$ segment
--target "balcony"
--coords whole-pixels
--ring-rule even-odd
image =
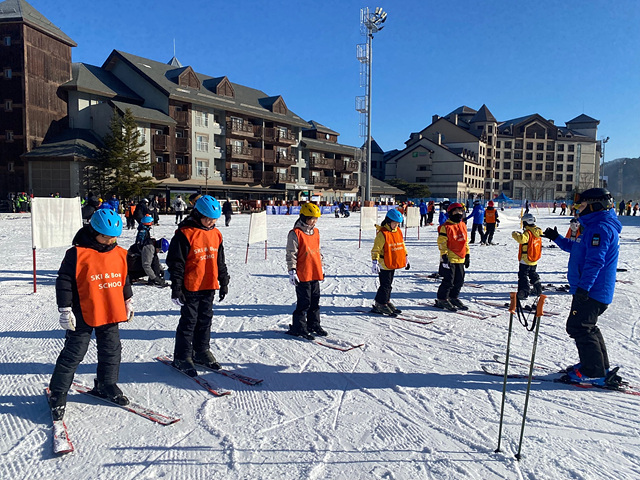
[[[187,137],[178,137],[176,138],[175,139],[175,149],[176,153],[189,153],[190,151],[190,143],[191,139]]]
[[[317,169],[335,169],[335,160],[330,158],[322,157],[311,157],[309,163],[310,168]]]
[[[159,162],[152,165],[152,174],[154,178],[159,179],[164,179],[169,177],[171,172],[171,164],[167,162]]]
[[[268,186],[273,185],[277,183],[277,176],[276,172],[270,171],[264,171],[262,172],[256,172],[256,178],[260,181],[263,186]]]
[[[357,188],[357,180],[353,179],[340,178],[336,178],[334,184],[334,188],[339,189],[343,189],[350,190],[356,188]]]
[[[309,180],[309,183],[315,186],[323,187],[327,187],[332,186],[334,178],[334,177],[325,176],[321,175],[312,175]]]
[[[277,173],[277,183],[283,184],[287,183],[292,184],[296,184],[297,182],[297,176],[295,175],[281,173]]]
[[[263,128],[260,128],[259,136],[262,136],[265,142],[271,143],[275,143],[276,139],[276,129],[271,127],[267,127]]]
[[[289,153],[277,152],[273,150],[264,150],[264,160],[265,164],[274,165],[289,166],[293,165],[297,163],[297,158],[293,155]]]
[[[166,152],[169,151],[168,143],[169,143],[168,139],[168,135],[160,134],[162,135],[153,135],[152,138],[153,150],[156,151]]]
[[[345,172],[354,172],[358,170],[358,162],[357,162],[353,160],[336,160],[336,168],[335,166],[336,171]]]
[[[265,172],[255,172],[252,170],[226,169],[226,181],[234,183],[244,183],[242,184],[251,183],[256,183],[256,176],[260,177],[260,174]]]
[[[276,142],[282,144],[291,145],[296,144],[298,140],[296,135],[292,132],[287,130],[286,132],[280,130],[276,130]]]
[[[255,135],[254,127],[251,123],[245,122],[242,123],[238,122],[228,121],[226,125],[226,134],[228,135],[246,137],[254,137]],[[257,127],[258,129],[261,127]]]
[[[252,147],[244,146],[227,145],[226,150],[226,160],[232,160],[255,161],[253,149]]]
[[[178,126],[189,126],[189,112],[187,111],[177,110],[176,107],[170,106],[169,111],[170,116],[176,121]]]
[[[191,178],[192,171],[191,170],[191,164],[189,163],[187,164],[178,164],[174,166],[174,173],[175,177],[179,180],[186,180]]]

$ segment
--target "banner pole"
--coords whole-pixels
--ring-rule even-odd
[[[33,252],[33,293],[36,293],[37,288],[36,285],[36,249],[34,246],[32,250]]]
[[[265,240],[265,260],[267,260],[267,240]]]
[[[361,248],[361,241],[362,229],[360,229],[359,232],[359,244],[358,248]]]
[[[245,264],[247,264],[248,260],[249,243],[247,243],[246,255],[245,260]]]

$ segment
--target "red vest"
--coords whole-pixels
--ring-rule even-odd
[[[185,227],[180,229],[187,239],[190,245],[190,250],[186,259],[184,274],[184,288],[189,291],[193,292],[207,290],[219,290],[218,273],[218,249],[222,242],[222,236],[219,229],[215,228],[210,230],[205,230],[193,227]]]
[[[496,210],[492,208],[487,208],[485,211],[485,222],[488,223],[496,223]]]
[[[322,264],[320,252],[320,237],[318,229],[314,228],[313,235],[308,235],[298,228],[293,230],[298,239],[298,249],[296,265],[296,269],[298,277],[301,282],[307,282],[315,280],[323,280]]]
[[[77,256],[76,269],[76,282],[82,315],[86,323],[93,328],[108,324],[123,322],[127,320],[126,310],[123,291],[127,275],[127,263],[126,259],[127,251],[117,245],[113,250],[106,252],[99,252],[90,248],[76,247]]]
[[[383,234],[385,238],[384,251],[383,249],[384,259],[384,263],[387,269],[395,269],[404,268],[406,265],[406,255],[405,246],[402,233],[400,228],[396,228],[395,232],[384,228],[380,230]]]
[[[467,226],[465,222],[462,221],[456,224],[446,222],[442,225],[446,228],[447,234],[447,247],[459,257],[464,259],[466,255],[467,237]]]

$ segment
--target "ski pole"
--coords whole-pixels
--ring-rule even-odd
[[[498,445],[495,453],[500,452],[501,438],[503,423],[504,410],[506,394],[506,390],[508,375],[508,369],[510,350],[510,345],[514,315],[516,311],[516,292],[510,292],[510,305],[509,309],[510,315],[506,352],[505,365],[505,370],[503,382],[502,398],[501,407],[499,427]]]
[[[533,373],[535,358],[540,322],[541,318],[543,315],[543,306],[546,296],[544,295],[540,295],[536,308],[536,326],[533,344],[532,351],[525,401],[519,442],[518,451],[515,457],[518,461],[521,459],[521,450],[523,439],[525,425],[531,384]]]

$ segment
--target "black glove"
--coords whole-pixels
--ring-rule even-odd
[[[554,240],[559,236],[559,233],[556,226],[552,229],[549,227],[544,231],[543,236],[553,241]]]
[[[178,283],[172,283],[172,293],[171,297],[175,304],[181,306],[185,304],[186,303],[186,299],[184,293],[183,293],[181,285],[177,284]]]
[[[405,270],[410,270],[410,264],[408,260],[407,259],[406,267],[405,265]]]
[[[221,301],[225,298],[228,293],[228,284],[226,285],[222,285],[220,286],[219,295],[219,301]]]
[[[151,285],[160,287],[164,287],[166,283],[163,277],[158,276],[156,277],[148,280],[148,284]]]
[[[449,259],[447,254],[443,254],[441,258],[441,262],[448,267],[449,263]]]
[[[585,302],[589,300],[589,292],[586,290],[582,288],[578,287],[574,295],[575,299],[581,302]]]
[[[470,254],[466,254],[465,259],[465,260],[464,264],[465,268],[469,268],[470,264]]]

